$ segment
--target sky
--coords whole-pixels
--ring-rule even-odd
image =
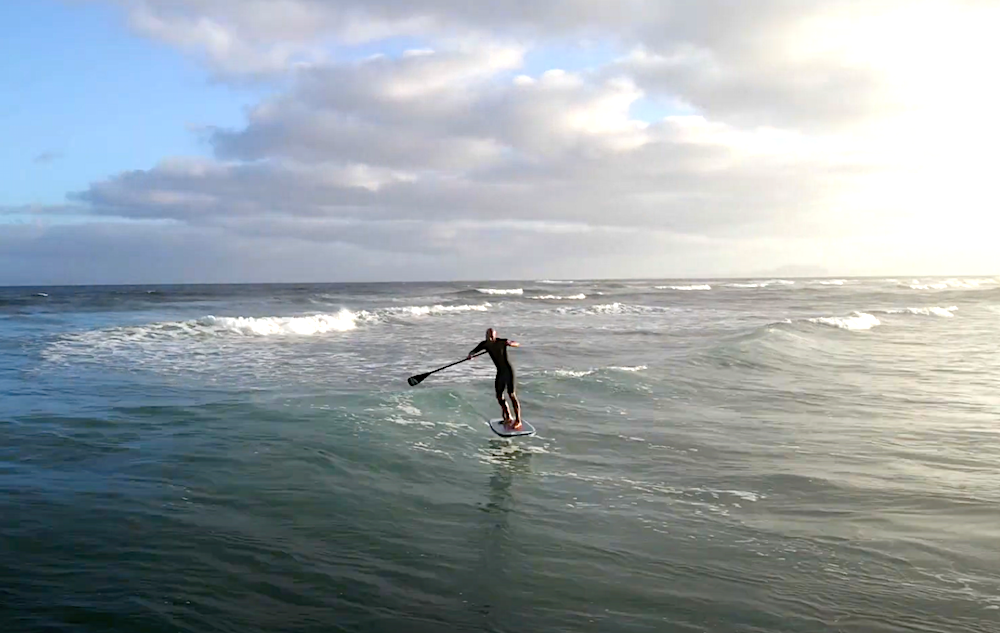
[[[994,183],[1000,137],[1000,93],[993,68],[1000,55],[1000,0],[754,0],[573,0],[478,2],[463,0],[35,0],[0,4],[0,285],[121,283],[377,281],[562,278],[700,278],[769,275],[990,275],[1000,273],[1000,196]]]

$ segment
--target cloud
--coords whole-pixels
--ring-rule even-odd
[[[271,94],[249,109],[244,126],[204,128],[212,158],[166,157],[152,168],[113,174],[69,195],[69,207],[33,209],[34,217],[75,212],[90,216],[79,242],[104,254],[116,238],[166,262],[171,252],[185,261],[170,273],[183,278],[342,278],[451,277],[723,274],[803,264],[844,274],[928,262],[927,249],[946,232],[954,240],[997,202],[984,166],[1000,135],[989,101],[989,69],[998,45],[978,25],[998,13],[991,3],[886,2],[863,6],[852,0],[728,2],[558,0],[544,3],[472,3],[459,0],[123,0],[136,31],[201,59],[220,81],[270,81]],[[611,53],[576,70],[540,69],[553,47],[582,47],[582,41],[602,42]],[[1000,265],[993,248],[974,240],[977,248],[941,250],[977,269]],[[17,230],[40,253],[52,258],[70,230],[51,226],[38,236]],[[372,48],[397,48],[398,39],[414,45],[405,53],[369,55]],[[128,274],[167,274],[161,264],[130,270]],[[111,275],[81,257],[76,270]],[[635,114],[652,102],[664,113],[656,118]],[[948,208],[948,229],[942,230],[941,209]],[[330,264],[311,269],[307,257]],[[219,266],[229,256],[245,264]]]
[[[141,32],[203,55],[221,73],[276,72],[297,64],[315,67],[331,60],[322,43],[331,36],[344,43],[376,41],[392,37],[410,37],[458,43],[576,41],[587,38],[607,41],[635,51],[619,63],[618,70],[629,71],[648,92],[683,100],[713,116],[731,115],[753,123],[792,124],[845,123],[856,117],[875,114],[895,103],[886,90],[885,74],[874,55],[858,59],[845,53],[858,40],[852,33],[881,16],[912,7],[915,3],[892,0],[861,12],[855,1],[797,2],[770,0],[748,3],[713,0],[695,3],[678,0],[627,0],[609,5],[601,0],[565,0],[542,3],[470,3],[459,0],[254,0],[236,3],[225,0],[137,0],[129,3],[135,27]]]
[[[764,129],[745,130],[698,116],[673,116],[651,124],[631,118],[630,108],[644,93],[627,77],[604,77],[599,73],[549,71],[537,77],[503,76],[520,58],[519,50],[490,48],[461,52],[433,53],[328,66],[299,73],[294,88],[255,107],[244,129],[215,131],[212,139],[219,161],[170,160],[150,170],[122,173],[73,196],[97,214],[136,218],[167,218],[195,224],[232,226],[249,218],[312,218],[359,221],[414,220],[425,222],[469,220],[551,221],[654,229],[719,236],[752,229],[762,235],[806,230],[813,214],[829,209],[835,188],[857,168],[850,157],[832,156],[828,147],[796,133]]]
[[[43,165],[51,163],[63,157],[62,152],[48,151],[44,151],[33,158],[33,163]]]

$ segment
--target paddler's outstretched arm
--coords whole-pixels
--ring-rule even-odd
[[[467,356],[467,360],[472,358],[473,355],[477,352],[485,349],[485,341],[481,341],[472,351],[470,351]]]
[[[520,347],[519,343],[515,341],[512,341],[508,340],[507,345],[510,347],[516,347],[514,348]]]

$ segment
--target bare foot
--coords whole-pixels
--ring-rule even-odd
[[[520,420],[516,420],[513,424],[510,425],[512,429],[516,430],[522,427],[522,423]]]

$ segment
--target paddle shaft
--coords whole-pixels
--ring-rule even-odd
[[[416,380],[417,383],[421,382],[428,377],[433,374],[443,370],[481,355],[487,352],[480,352],[468,358],[465,358],[454,362],[444,366],[432,371],[416,376],[414,376],[412,380]]]

